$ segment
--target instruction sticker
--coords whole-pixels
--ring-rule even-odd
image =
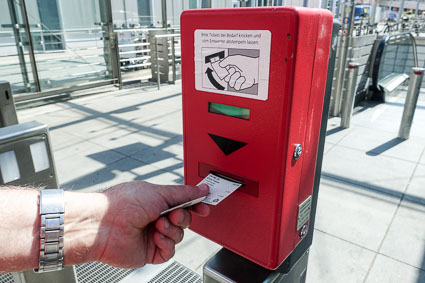
[[[270,56],[271,38],[271,32],[267,30],[195,30],[195,87],[197,90],[262,100],[267,100],[268,95]]]
[[[225,179],[211,173],[201,181],[197,186],[204,183],[208,185],[210,190],[208,196],[202,202],[212,205],[216,205],[226,198],[237,189],[242,186],[242,184]]]

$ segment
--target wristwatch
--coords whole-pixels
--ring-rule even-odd
[[[63,270],[63,248],[64,226],[64,191],[61,189],[45,189],[40,191],[39,205],[41,221],[40,230],[40,253],[39,268],[34,270],[36,273]]]

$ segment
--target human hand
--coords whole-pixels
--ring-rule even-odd
[[[224,79],[229,85],[231,87],[237,90],[245,89],[250,87],[257,83],[258,83],[258,71],[259,57],[255,58],[242,55],[230,55],[219,62],[219,66],[227,69],[228,75]]]
[[[158,264],[166,261],[173,257],[176,244],[182,240],[184,234],[183,230],[191,224],[191,214],[188,210],[201,216],[207,216],[210,210],[208,205],[199,203],[187,209],[177,209],[164,216],[160,217],[161,212],[176,205],[207,195],[209,190],[207,185],[202,185],[198,188],[194,186],[168,186],[156,185],[141,181],[135,181],[117,185],[112,187],[101,194],[107,201],[107,208],[102,210],[97,209],[89,221],[96,222],[92,219],[99,219],[99,225],[93,224],[97,227],[96,239],[92,241],[94,247],[94,254],[85,256],[90,260],[98,261],[121,268],[137,268],[149,263]],[[68,258],[68,264],[77,262]],[[103,207],[98,205],[94,201],[94,206]]]

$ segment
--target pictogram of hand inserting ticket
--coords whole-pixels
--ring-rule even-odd
[[[212,205],[216,205],[226,198],[236,190],[243,185],[237,182],[234,182],[216,175],[211,173],[201,181],[198,186],[202,184],[207,184],[210,190],[209,195],[202,202]]]

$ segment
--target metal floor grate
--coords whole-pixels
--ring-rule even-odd
[[[14,280],[12,275],[10,274],[0,274],[0,283],[14,283]]]
[[[102,263],[92,262],[75,266],[78,283],[101,283],[105,282],[112,283],[118,283],[133,272],[135,269],[124,269],[116,268]],[[174,262],[162,270],[146,283],[202,283],[202,279],[200,275],[177,262]],[[15,283],[12,274],[0,274],[0,283]]]
[[[134,271],[134,269],[122,269],[110,266],[102,263],[96,262],[87,263],[75,266],[78,283],[102,283],[100,282],[116,283],[120,281]]]
[[[176,262],[174,262],[155,276],[155,277],[151,279],[148,283],[203,283],[200,275],[180,264]]]

